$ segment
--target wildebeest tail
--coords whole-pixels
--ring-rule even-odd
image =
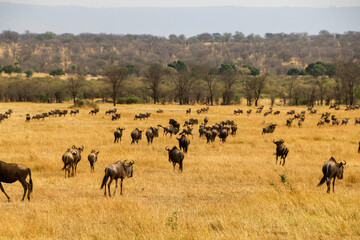
[[[105,171],[105,175],[102,182],[101,189],[105,186],[107,181],[109,177],[110,176],[106,173],[106,169]]]
[[[317,186],[321,186],[326,180],[327,178],[325,174],[323,177],[324,178],[322,178]]]

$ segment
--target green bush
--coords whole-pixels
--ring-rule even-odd
[[[128,97],[124,97],[118,98],[117,103],[120,104],[132,104],[143,103],[143,101],[139,98],[136,96],[132,96],[134,95]]]
[[[82,100],[78,99],[74,102],[76,103],[70,107],[73,108],[98,108],[98,106],[95,102],[87,100]]]
[[[31,77],[33,75],[34,71],[31,69],[29,69],[24,72],[26,75],[26,77]]]
[[[65,71],[64,73],[63,69],[59,68],[55,70],[52,70],[49,74],[53,76],[56,76],[65,75]]]

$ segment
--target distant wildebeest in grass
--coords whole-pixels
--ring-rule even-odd
[[[250,115],[252,111],[250,108],[248,111],[247,109],[247,114]]]
[[[231,133],[230,134],[232,135],[236,135],[237,130],[237,128],[238,130],[237,125],[232,125],[231,128]]]
[[[302,126],[302,121],[300,119],[298,122],[298,127],[301,128]]]
[[[187,153],[189,144],[190,144],[190,139],[188,139],[183,133],[180,138],[176,138],[179,142],[179,147],[181,151],[181,149],[186,153]]]
[[[162,109],[158,109],[157,112],[158,113],[163,113],[163,110]]]
[[[90,154],[88,156],[88,160],[90,164],[91,170],[92,172],[96,171],[94,169],[94,165],[97,160],[97,157],[99,153],[99,151],[96,152],[95,150],[92,150]]]
[[[166,147],[165,150],[167,150],[169,155],[169,159],[168,160],[173,163],[173,167],[175,171],[175,166],[177,162],[179,165],[179,169],[182,173],[183,169],[183,165],[184,153],[175,146],[171,149],[170,149]]]
[[[234,114],[242,114],[243,112],[243,110],[239,109],[235,109],[234,112]]]
[[[175,128],[181,129],[180,128],[180,123],[173,119],[170,119],[169,122],[169,124],[173,126]]]
[[[291,110],[287,112],[288,115],[295,114],[295,110]]]
[[[344,125],[346,126],[348,122],[349,118],[346,118],[342,119],[341,125],[345,124]]]
[[[280,139],[282,140],[278,141],[273,140],[274,144],[276,144],[276,154],[275,152],[276,158],[276,165],[277,163],[278,157],[280,157],[280,159],[279,163],[281,166],[281,160],[283,160],[282,162],[282,166],[286,165],[285,164],[285,160],[289,152],[289,150],[284,144],[284,140]]]
[[[27,113],[26,116],[26,122],[30,122],[31,118],[29,113]]]
[[[205,116],[204,121],[203,119],[205,126],[208,122],[210,120],[206,117]]]
[[[192,132],[193,128],[190,128],[188,125],[188,127],[183,129],[182,132],[178,133],[181,135],[183,134],[187,135],[191,135],[193,138],[193,136]]]
[[[187,109],[186,110],[186,114],[190,114],[191,112],[191,108]]]
[[[80,149],[80,147],[75,147],[77,146],[73,145],[71,150],[73,155],[74,155],[74,175],[76,175],[77,168],[77,164],[80,162],[81,158],[81,153],[84,149],[84,147],[83,145]]]
[[[320,120],[319,121],[317,124],[317,126],[319,126],[324,125],[324,121]]]
[[[88,113],[92,115],[95,114],[96,115],[99,111],[99,110],[97,107],[96,109],[93,109]]]
[[[360,118],[356,118],[355,121],[355,125],[360,124]]]
[[[114,136],[115,140],[114,138],[114,143],[119,142],[120,139],[120,142],[123,134],[123,130],[125,130],[125,128],[117,128],[115,132],[114,131]]]
[[[70,115],[75,115],[79,113],[79,110],[78,109],[74,109],[70,111]]]
[[[124,160],[124,162],[118,161],[115,163],[105,168],[105,174],[102,182],[101,189],[105,187],[104,195],[106,196],[106,185],[109,178],[110,178],[109,182],[108,183],[108,195],[111,196],[110,187],[111,183],[115,178],[115,184],[116,182],[114,193],[113,195],[115,195],[117,187],[118,187],[117,182],[120,177],[121,182],[120,183],[120,193],[122,196],[122,189],[123,181],[125,177],[131,178],[133,175],[133,167],[134,161],[127,163],[127,160]]]
[[[190,118],[191,119],[186,120],[183,126],[183,127],[191,125],[191,126],[199,124],[198,123],[198,119]]]
[[[30,168],[26,167],[26,166],[13,163],[6,163],[2,161],[0,161],[0,188],[3,193],[4,193],[10,203],[10,198],[5,191],[1,183],[1,182],[8,183],[13,183],[19,180],[21,184],[24,189],[24,193],[22,198],[22,202],[24,200],[27,190],[28,192],[27,197],[30,202],[30,195],[33,189],[33,184],[31,176],[31,172]],[[26,181],[26,179],[29,174],[29,182]]]
[[[148,144],[153,143],[153,139],[156,137],[158,137],[158,128],[150,127],[146,132],[145,134],[147,138]]]
[[[345,165],[346,165],[346,161],[338,163],[336,161],[332,156],[327,162],[325,162],[322,168],[323,175],[324,175],[322,179],[320,181],[318,185],[319,186],[323,184],[326,180],[327,188],[327,193],[330,193],[330,184],[332,177],[333,179],[333,192],[335,192],[334,189],[335,182],[336,176],[338,179],[342,179],[343,177],[344,164]]]
[[[167,135],[169,132],[170,136],[171,138],[173,133],[175,135],[179,132],[179,128],[175,128],[172,126],[163,127],[162,125],[159,125],[157,126],[163,128],[164,132],[163,130],[163,135]]]
[[[110,114],[108,115],[114,114],[118,111],[117,110],[115,107],[114,109],[112,109],[105,111],[105,115]]]
[[[119,113],[115,113],[117,114],[113,114],[112,117],[112,121],[116,120],[121,118],[121,114]]]
[[[278,110],[273,113],[275,115],[279,115],[280,113],[280,111]]]
[[[272,124],[267,127],[263,128],[262,134],[271,133],[273,133],[277,125],[278,124]]]
[[[218,136],[224,144],[225,141],[226,143],[226,139],[228,136],[228,131],[226,129],[222,129],[219,133]]]
[[[142,134],[143,130],[140,130],[137,128],[131,132],[131,136],[132,140],[131,144],[136,143],[134,142],[138,143],[138,141],[142,139]]]
[[[292,121],[296,118],[290,118],[286,120],[286,126],[291,127]]]

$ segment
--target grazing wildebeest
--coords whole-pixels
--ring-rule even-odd
[[[80,147],[82,148],[78,147],[78,149],[74,144],[72,147],[72,153],[74,157],[74,166],[75,172],[74,170],[74,175],[76,175],[77,168],[77,164],[80,162],[81,158],[81,153],[84,149],[84,146]]]
[[[250,108],[248,111],[247,109],[247,114],[249,114],[250,115],[252,111]]]
[[[117,114],[113,114],[112,117],[112,121],[115,120],[120,119],[121,118],[121,114],[119,113],[115,113]]]
[[[188,120],[186,120],[183,126],[183,127],[191,125],[191,126],[199,124],[198,123],[198,119],[191,118]]]
[[[31,176],[31,172],[30,168],[26,167],[26,166],[13,163],[6,163],[2,161],[0,161],[0,188],[3,193],[4,193],[10,203],[10,198],[6,193],[1,183],[1,182],[8,183],[13,183],[17,181],[20,181],[24,189],[24,193],[22,198],[22,202],[24,200],[26,193],[27,190],[28,192],[27,197],[30,202],[30,195],[33,189],[33,184]],[[26,181],[26,179],[29,174],[29,182]]]
[[[92,115],[95,114],[96,115],[99,111],[99,109],[95,108],[97,109],[93,109],[88,113]]]
[[[287,112],[288,115],[295,114],[295,110],[291,110]]]
[[[232,135],[236,135],[236,132],[238,128],[237,129],[237,125],[232,125],[231,128],[231,133],[230,134]]]
[[[95,171],[94,169],[94,165],[97,160],[97,157],[99,153],[99,151],[96,152],[95,150],[92,150],[90,154],[88,156],[88,160],[90,164],[91,168],[92,173],[93,172]]]
[[[302,121],[300,119],[298,122],[298,126],[299,128],[302,127]]]
[[[27,113],[26,116],[26,122],[29,122],[31,118],[29,113]]]
[[[319,126],[324,125],[324,121],[320,120],[319,121],[317,124],[317,126]]]
[[[138,141],[142,139],[142,134],[143,130],[140,130],[137,128],[131,132],[131,136],[132,140],[131,144],[136,143],[134,142],[138,143]]]
[[[109,178],[110,178],[109,182],[108,183],[108,195],[111,196],[110,187],[111,183],[115,178],[115,184],[116,182],[114,193],[113,195],[115,195],[117,187],[118,187],[117,182],[119,178],[121,179],[120,186],[121,190],[120,194],[122,195],[122,189],[123,181],[125,177],[131,178],[133,175],[133,167],[134,161],[132,161],[128,163],[126,161],[128,160],[124,160],[124,162],[118,161],[115,163],[105,168],[105,174],[102,182],[101,189],[105,186],[104,196],[105,195],[106,197],[106,184]]]
[[[113,109],[112,109],[105,111],[105,115],[109,114],[110,115],[117,112],[117,109],[115,108]]]
[[[179,145],[180,151],[182,148],[184,152],[187,153],[188,147],[190,143],[190,141],[183,133],[180,138],[175,138],[179,141]]]
[[[170,124],[175,128],[181,129],[180,128],[180,123],[179,123],[175,120],[174,119],[170,119],[169,121],[169,125]]]
[[[335,192],[334,189],[335,182],[336,176],[338,179],[342,179],[343,177],[343,173],[344,165],[346,165],[346,161],[338,163],[336,161],[332,156],[327,162],[325,162],[322,168],[322,171],[324,175],[317,186],[319,186],[323,184],[326,180],[327,186],[327,193],[330,193],[330,184],[332,177],[333,179],[333,192]]]
[[[292,121],[296,118],[290,118],[286,120],[286,126],[291,127]]]
[[[63,166],[62,170],[65,170],[65,179],[66,177],[66,173],[68,173],[68,177],[73,176],[74,176],[74,156],[71,150],[69,149],[63,154],[62,158],[63,164],[64,162],[64,168]],[[72,170],[70,176],[70,169]]]
[[[358,119],[355,119],[355,125],[360,124],[360,118],[356,118]]]
[[[205,116],[204,121],[205,126],[208,122],[209,121],[207,117],[206,118]]]
[[[269,133],[273,133],[277,125],[278,124],[272,124],[267,127],[263,128],[262,134]]]
[[[236,109],[235,111],[234,109],[234,114],[242,114],[243,112],[244,111],[240,109]]]
[[[158,113],[163,113],[163,110],[162,109],[158,109],[157,112]]]
[[[188,125],[188,127],[183,129],[181,133],[179,133],[180,135],[184,134],[187,135],[191,135],[193,138],[193,136],[192,132],[193,128],[190,128]]]
[[[282,165],[283,167],[285,163],[285,160],[289,152],[289,150],[284,144],[284,140],[280,139],[282,140],[278,141],[273,140],[274,144],[276,144],[276,154],[275,152],[276,158],[276,165],[277,163],[278,157],[280,157],[280,159],[279,163],[281,166],[281,160],[283,160]]]
[[[343,119],[342,120],[341,126],[342,125],[344,124],[347,125],[349,118],[345,118]]]
[[[170,149],[166,147],[165,150],[167,150],[169,155],[169,159],[168,160],[173,163],[173,167],[175,171],[175,166],[177,162],[179,165],[179,169],[182,173],[183,169],[183,165],[184,153],[175,146],[171,149]]]
[[[147,139],[149,145],[151,143],[152,144],[154,137],[158,137],[158,128],[150,127],[146,132],[146,134],[145,132]]]
[[[174,128],[173,126],[163,127],[162,125],[158,125],[158,127],[162,127],[164,131],[163,134],[163,135],[167,135],[169,132],[170,136],[171,138],[173,133],[175,135],[179,132],[179,128]]]
[[[74,109],[70,111],[70,115],[75,115],[80,112],[79,111],[78,109]]]
[[[119,139],[121,142],[122,133],[123,135],[123,130],[125,130],[125,128],[117,128],[115,132],[114,131],[114,136],[115,138],[114,143],[119,142]]]
[[[280,111],[276,111],[272,114],[276,115],[280,114]]]
[[[190,108],[186,110],[186,114],[190,114],[191,112],[191,108]]]

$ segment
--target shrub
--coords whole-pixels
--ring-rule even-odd
[[[143,103],[143,101],[139,98],[137,96],[131,95],[133,96],[125,97],[118,98],[117,103],[120,104],[132,104]]]
[[[74,102],[76,103],[70,107],[73,108],[98,108],[98,106],[95,102],[87,100],[82,100],[78,99]]]
[[[55,70],[52,70],[49,74],[53,76],[56,76],[65,75],[65,71],[64,73],[63,69],[59,68]]]
[[[31,69],[29,69],[25,71],[26,77],[31,77],[33,74],[35,72]]]

